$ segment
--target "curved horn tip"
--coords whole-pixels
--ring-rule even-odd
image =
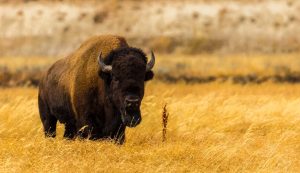
[[[107,65],[103,62],[102,53],[101,51],[98,57],[98,62],[100,66],[102,71],[107,72],[111,72],[112,70],[112,66],[111,65]]]
[[[146,70],[149,71],[154,67],[155,61],[155,56],[153,51],[151,49],[151,58],[149,62],[147,64]]]
[[[102,52],[100,52],[98,58],[98,62],[99,64],[103,62],[102,56]]]

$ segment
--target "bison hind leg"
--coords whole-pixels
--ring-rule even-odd
[[[55,116],[51,115],[47,105],[45,103],[41,98],[39,95],[38,100],[39,110],[40,116],[44,129],[45,138],[46,137],[53,137],[53,139],[56,135],[56,130],[57,118]]]

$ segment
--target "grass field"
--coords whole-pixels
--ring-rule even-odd
[[[285,84],[242,85],[222,84],[215,83],[201,85],[165,84],[154,80],[147,85],[145,98],[142,105],[143,121],[137,128],[127,130],[127,140],[124,146],[118,146],[109,142],[77,141],[68,141],[63,139],[63,126],[59,125],[57,139],[44,139],[37,107],[37,88],[14,88],[0,89],[0,172],[140,172],[298,172],[300,168],[300,86]],[[167,142],[162,142],[162,129],[161,120],[162,108],[165,103],[169,104],[167,108],[169,115]]]
[[[138,127],[126,130],[127,140],[123,146],[119,146],[107,141],[70,141],[62,139],[64,126],[58,125],[58,134],[56,139],[44,139],[37,106],[37,87],[12,87],[0,88],[0,172],[145,172],[300,172],[300,84],[278,83],[269,81],[261,84],[249,83],[241,85],[230,82],[216,82],[189,85],[184,82],[166,83],[156,78],[147,84],[145,97],[142,106],[142,113],[143,121]],[[300,62],[297,53],[288,55],[203,55],[199,56],[171,55],[158,55],[157,64],[154,70],[158,76],[164,74],[196,76],[244,75],[253,74],[258,76],[288,74],[298,73]],[[0,85],[11,71],[12,79],[26,79],[26,76],[34,75],[38,78],[41,71],[45,71],[57,58],[17,58],[8,57],[0,59]],[[166,103],[169,116],[167,128],[166,141],[162,143],[162,110]]]

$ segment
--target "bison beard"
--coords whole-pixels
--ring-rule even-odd
[[[153,79],[153,74],[152,69],[155,62],[155,58],[152,52],[151,59],[147,64],[147,57],[140,49],[129,47],[124,38],[121,37],[108,35],[109,36],[99,36],[91,38],[81,45],[79,49],[69,56],[56,62],[48,71],[42,79],[39,88],[38,100],[40,115],[46,137],[56,137],[56,126],[57,120],[65,124],[65,129],[64,138],[73,139],[77,136],[81,138],[98,139],[112,139],[121,144],[125,141],[125,131],[126,127],[136,127],[141,121],[141,116],[140,105],[144,95],[144,85],[145,81]]]
[[[123,124],[129,127],[134,127],[138,125],[141,121],[141,114],[140,110],[125,110],[122,114],[121,112],[121,116]]]
[[[129,127],[134,127],[138,125],[141,121],[141,114],[139,106],[140,106],[139,102],[139,98],[137,97],[133,98],[133,99],[129,97],[130,98],[126,98],[124,104],[123,102],[124,108],[121,108],[120,113],[121,111],[121,117],[123,124]]]

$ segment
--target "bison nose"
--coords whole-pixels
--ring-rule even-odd
[[[137,108],[139,105],[139,99],[137,98],[127,98],[126,97],[125,102],[126,107],[133,108]]]

